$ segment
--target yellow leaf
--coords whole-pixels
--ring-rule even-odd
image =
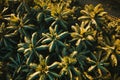
[[[89,76],[87,72],[84,72],[85,76],[90,80],[93,80],[93,78],[90,74]]]
[[[20,19],[13,14],[11,14],[11,16],[10,20],[13,22],[18,22],[19,20]]]
[[[113,55],[112,53],[111,58],[112,66],[117,66],[117,59],[114,53]]]
[[[102,71],[98,68],[99,77],[103,76],[102,75]]]
[[[88,72],[92,71],[96,66],[97,65],[92,65],[94,66],[90,66],[88,69]]]

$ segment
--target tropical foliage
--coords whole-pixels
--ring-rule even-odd
[[[0,0],[0,80],[119,80],[120,78],[120,62],[119,64],[120,58],[120,20],[113,20],[104,9],[101,3],[95,6],[86,4],[84,7],[75,4],[80,3],[79,0]]]

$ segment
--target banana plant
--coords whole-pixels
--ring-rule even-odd
[[[95,25],[95,28],[98,30],[102,29],[101,28],[100,24],[103,24],[105,20],[104,16],[107,14],[102,7],[102,4],[99,4],[94,7],[91,3],[90,5],[85,5],[84,10],[79,11],[84,15],[82,16],[81,16],[77,19],[79,20],[81,20],[85,21],[91,25]]]
[[[14,56],[17,56],[15,58],[11,57],[10,56],[10,61],[7,65],[7,66],[9,69],[9,73],[13,74],[11,75],[11,79],[17,80],[20,79],[25,79],[26,77],[27,76],[23,76],[21,75],[29,73],[30,69],[29,71],[29,66],[25,64],[25,58],[23,57],[18,53]]]
[[[58,25],[58,26],[63,28],[64,29],[68,29],[67,24],[68,24],[65,20],[66,17],[67,19],[68,15],[72,14],[73,10],[70,10],[67,6],[67,4],[63,2],[64,3],[60,3],[51,5],[51,15],[54,19],[54,22],[50,25],[53,26]]]
[[[6,59],[11,56],[11,55],[15,50],[15,46],[17,43],[14,39],[8,36],[10,31],[11,30],[7,30],[7,25],[3,22],[0,26],[0,59],[4,60],[8,60]]]
[[[8,41],[4,40],[6,39],[5,36],[6,32],[7,33],[5,25],[5,23],[2,23],[0,27],[0,45],[4,44],[3,43],[7,46]]]
[[[43,50],[47,50],[45,49],[48,48],[48,45],[40,45],[40,43],[42,39],[38,40],[38,36],[39,37],[37,33],[38,32],[36,32],[32,34],[32,38],[30,39],[27,37],[25,37],[25,43],[19,43],[18,46],[18,50],[16,51],[21,52],[25,54],[23,55],[27,57],[27,62],[25,63],[29,64],[30,62],[34,57],[35,56],[37,56],[39,51]]]
[[[83,48],[85,47],[81,46],[75,46],[77,47],[73,47],[73,51],[75,56],[78,63],[78,66],[81,72],[82,70],[82,72],[86,69],[84,68],[86,65],[85,60],[86,62],[87,54],[91,53],[89,52],[91,51]]]
[[[120,26],[118,21],[110,21],[107,26],[108,28],[109,35],[113,35],[117,38],[119,38],[120,34],[119,36],[120,32]]]
[[[73,52],[69,55],[63,54],[65,55],[61,56],[60,57],[61,62],[57,62],[59,63],[59,67],[57,67],[61,69],[60,72],[61,77],[64,77],[64,79],[66,75],[67,77],[67,79],[72,80],[76,79],[74,78],[80,76],[80,71],[79,70],[75,65],[77,64],[77,60],[75,56],[76,56],[76,52]]]
[[[111,75],[111,74],[107,68],[109,66],[109,62],[106,62],[108,61],[104,58],[106,57],[102,55],[104,55],[103,52],[104,51],[96,51],[93,53],[91,53],[91,57],[87,57],[86,60],[86,62],[90,64],[90,65],[87,70],[88,73],[95,74],[94,76],[91,76],[92,79],[105,79],[107,77],[108,79]],[[87,72],[85,76],[89,78],[90,78],[90,74],[89,76],[88,76]],[[91,73],[92,72],[94,73]]]
[[[11,32],[9,35],[10,36],[14,36],[18,35],[16,36],[21,35],[19,36],[23,38],[25,36],[30,36],[30,32],[33,33],[30,31],[34,31],[36,29],[35,24],[34,26],[31,22],[30,24],[32,18],[29,17],[32,16],[30,17],[34,16],[31,14],[35,14],[31,11],[27,13],[24,13],[24,15],[22,14],[23,15],[22,17],[20,11],[18,11],[17,15],[15,14],[11,14],[10,17],[9,22],[10,20],[10,25],[6,28],[12,31]]]
[[[120,45],[120,40],[118,39],[114,39],[110,40],[110,39],[106,37],[108,39],[104,41],[106,42],[100,42],[101,45],[100,48],[106,51],[107,55],[106,58],[110,58],[112,66],[114,67],[118,65],[118,58],[116,57],[119,57],[120,53],[120,48],[119,43]],[[114,36],[113,35],[113,37],[114,37]],[[105,39],[105,38],[104,37],[104,39]]]
[[[34,7],[30,7],[30,2],[34,2],[30,0],[25,0],[27,1],[24,0],[22,1],[21,2],[17,8],[16,10],[17,16],[18,17],[23,20],[23,24],[25,21],[28,21],[27,24],[33,24],[36,25],[37,23],[36,18],[37,10],[34,9]],[[36,24],[34,24],[34,23],[35,23]]]
[[[42,36],[45,37],[44,41],[43,39],[41,43],[47,45],[48,45],[49,49],[49,52],[52,52],[57,50],[58,52],[59,48],[60,47],[62,47],[60,46],[65,47],[64,41],[63,43],[62,40],[63,40],[67,37],[65,36],[68,36],[69,33],[67,31],[63,32],[59,31],[58,33],[58,29],[57,24],[54,29],[51,27],[49,27],[49,33],[42,33]]]
[[[29,13],[31,10],[29,5],[28,7],[28,1],[30,0],[24,1],[26,0],[22,0],[16,10],[17,14],[18,12],[20,16],[22,16],[26,13]]]
[[[48,8],[52,5],[51,4],[50,0],[34,0],[35,4],[37,4],[35,7],[36,10],[37,8],[37,13],[36,18],[38,23],[40,27],[44,27],[43,26],[45,27],[51,24],[51,21],[53,21],[53,19],[50,15],[50,8]],[[47,24],[47,25],[46,26],[46,24]]]
[[[58,66],[58,63],[56,62],[54,62],[50,65],[48,65],[49,56],[45,57],[45,58],[41,55],[39,55],[39,63],[38,64],[36,63],[30,63],[30,68],[34,70],[34,72],[33,72],[28,76],[27,80],[38,80],[36,79],[43,80],[56,80],[54,79],[59,78],[59,76],[56,72],[52,71],[52,70]]]
[[[72,41],[76,41],[76,46],[80,45],[80,44],[85,42],[85,44],[87,43],[87,44],[92,45],[92,43],[90,41],[94,41],[94,38],[96,34],[96,31],[90,29],[90,25],[88,25],[86,26],[86,23],[84,22],[81,23],[80,27],[79,24],[76,23],[76,25],[71,27],[74,32],[71,33],[71,35],[73,39],[72,39]],[[86,46],[86,45],[85,45]]]
[[[76,59],[77,63],[76,62],[77,66],[76,66],[78,69],[80,74],[79,75],[77,74],[76,78],[73,79],[78,80],[76,79],[80,80],[78,79],[82,80],[86,79],[84,76],[83,72],[85,71],[85,66],[87,65],[86,62],[87,55],[89,55],[90,51],[91,50],[87,50],[82,46],[75,46],[77,47],[73,46],[68,49],[64,48],[62,52],[62,56],[65,56],[69,54],[68,52],[73,52],[69,55],[71,56],[75,56],[73,57]],[[73,71],[72,70],[72,72],[73,72]],[[75,73],[74,72],[74,74],[75,74]]]
[[[2,23],[0,26],[0,45],[6,47],[10,47],[8,48],[13,47],[9,44],[15,44],[17,43],[8,36],[10,31],[8,30],[7,29],[7,28],[5,24],[6,23]]]

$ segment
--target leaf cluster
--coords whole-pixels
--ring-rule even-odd
[[[85,8],[79,6],[73,3],[77,3],[80,1],[74,0],[1,0],[0,3],[0,79],[3,80],[119,80],[119,76],[120,74],[119,70],[120,64],[119,65],[120,57],[120,20],[113,20],[104,10],[101,3],[95,6],[91,5],[93,4],[83,6]]]

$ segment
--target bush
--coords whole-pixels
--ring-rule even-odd
[[[102,3],[95,6],[91,4],[89,5],[85,4],[84,8],[78,5],[74,5],[80,1],[74,0],[17,0],[1,0],[0,3],[0,42],[0,79],[3,80],[61,80],[120,80],[120,74],[119,70],[120,64],[119,65],[120,57],[120,29],[119,20],[113,18],[107,14],[102,7]]]

